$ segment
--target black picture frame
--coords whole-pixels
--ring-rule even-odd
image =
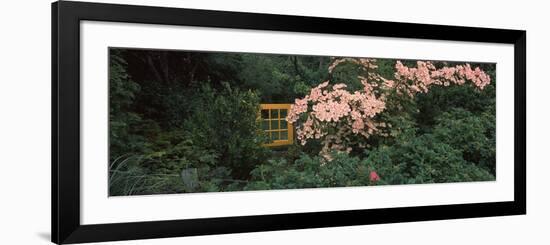
[[[123,5],[62,1],[52,4],[52,168],[52,218],[51,222],[52,242],[60,244],[201,235],[342,226],[388,223],[526,214],[526,31],[514,30],[388,22],[264,14]],[[86,225],[80,224],[80,29],[80,24],[82,20],[209,27],[277,31],[371,36],[496,43],[514,44],[514,99],[515,103],[514,136],[515,157],[514,162],[514,201],[410,207],[266,215],[141,222]]]

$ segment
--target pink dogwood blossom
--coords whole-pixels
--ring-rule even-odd
[[[417,61],[417,66],[410,68],[406,66],[398,60],[395,65],[396,71],[394,76],[397,82],[393,82],[399,85],[395,88],[400,92],[404,92],[411,97],[418,93],[427,93],[431,85],[437,85],[448,86],[452,84],[463,85],[467,81],[471,81],[475,87],[481,90],[490,83],[490,77],[478,67],[474,69],[471,68],[470,64],[461,65],[457,65],[454,67],[443,67],[438,69],[429,61]]]
[[[307,115],[306,121],[297,127],[297,137],[301,144],[305,145],[309,139],[321,139],[324,146],[321,154],[328,158],[330,150],[345,151],[349,152],[352,148],[342,139],[354,135],[361,135],[368,138],[376,128],[374,123],[370,122],[375,115],[381,112],[385,109],[385,103],[379,98],[375,96],[371,87],[366,85],[364,90],[351,93],[346,90],[346,84],[336,84],[330,87],[327,81],[312,89],[308,95],[301,99],[297,99],[291,108],[286,120],[291,123],[295,123],[300,119],[301,115]],[[329,128],[339,128],[333,133],[328,136]]]

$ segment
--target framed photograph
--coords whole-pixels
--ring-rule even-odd
[[[525,123],[526,31],[405,23],[138,6],[61,1],[52,4],[52,241],[59,244],[357,225],[526,214],[526,128]]]

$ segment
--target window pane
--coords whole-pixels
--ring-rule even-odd
[[[288,131],[282,131],[281,134],[281,138],[280,136],[281,140],[287,140],[288,138]]]
[[[287,109],[281,109],[280,112],[281,115],[279,116],[283,119],[287,117]]]
[[[272,109],[271,112],[271,119],[274,119],[279,118],[278,113],[278,109]]]
[[[271,135],[271,139],[274,140],[279,140],[279,132],[272,132]]]
[[[271,120],[271,129],[279,129],[278,120]]]
[[[287,129],[288,128],[287,121],[283,119],[282,119],[280,123],[281,127],[281,129]]]
[[[261,118],[263,119],[267,119],[269,116],[269,110],[261,110]]]
[[[262,129],[265,130],[269,130],[269,120],[262,120]]]

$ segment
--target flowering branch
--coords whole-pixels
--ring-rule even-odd
[[[297,137],[301,144],[305,145],[309,139],[318,139],[322,141],[323,147],[320,153],[328,161],[332,160],[330,151],[348,152],[352,151],[352,146],[365,147],[364,144],[352,142],[352,136],[357,135],[367,138],[376,133],[380,127],[385,127],[386,123],[377,121],[377,116],[386,109],[387,92],[395,91],[399,94],[406,94],[411,98],[418,93],[427,93],[430,87],[436,85],[448,86],[452,84],[463,85],[467,81],[471,81],[474,86],[481,90],[490,83],[490,77],[478,67],[472,69],[469,64],[437,69],[431,61],[418,61],[416,67],[409,68],[397,60],[395,67],[394,80],[386,79],[376,72],[368,72],[377,69],[376,60],[361,58],[343,58],[334,60],[328,69],[331,74],[339,64],[347,62],[358,64],[367,76],[358,76],[363,86],[362,90],[352,92],[346,91],[346,85],[341,83],[330,86],[328,80],[311,89],[310,93],[303,98],[295,100],[286,120],[291,123],[301,122],[297,129]]]

